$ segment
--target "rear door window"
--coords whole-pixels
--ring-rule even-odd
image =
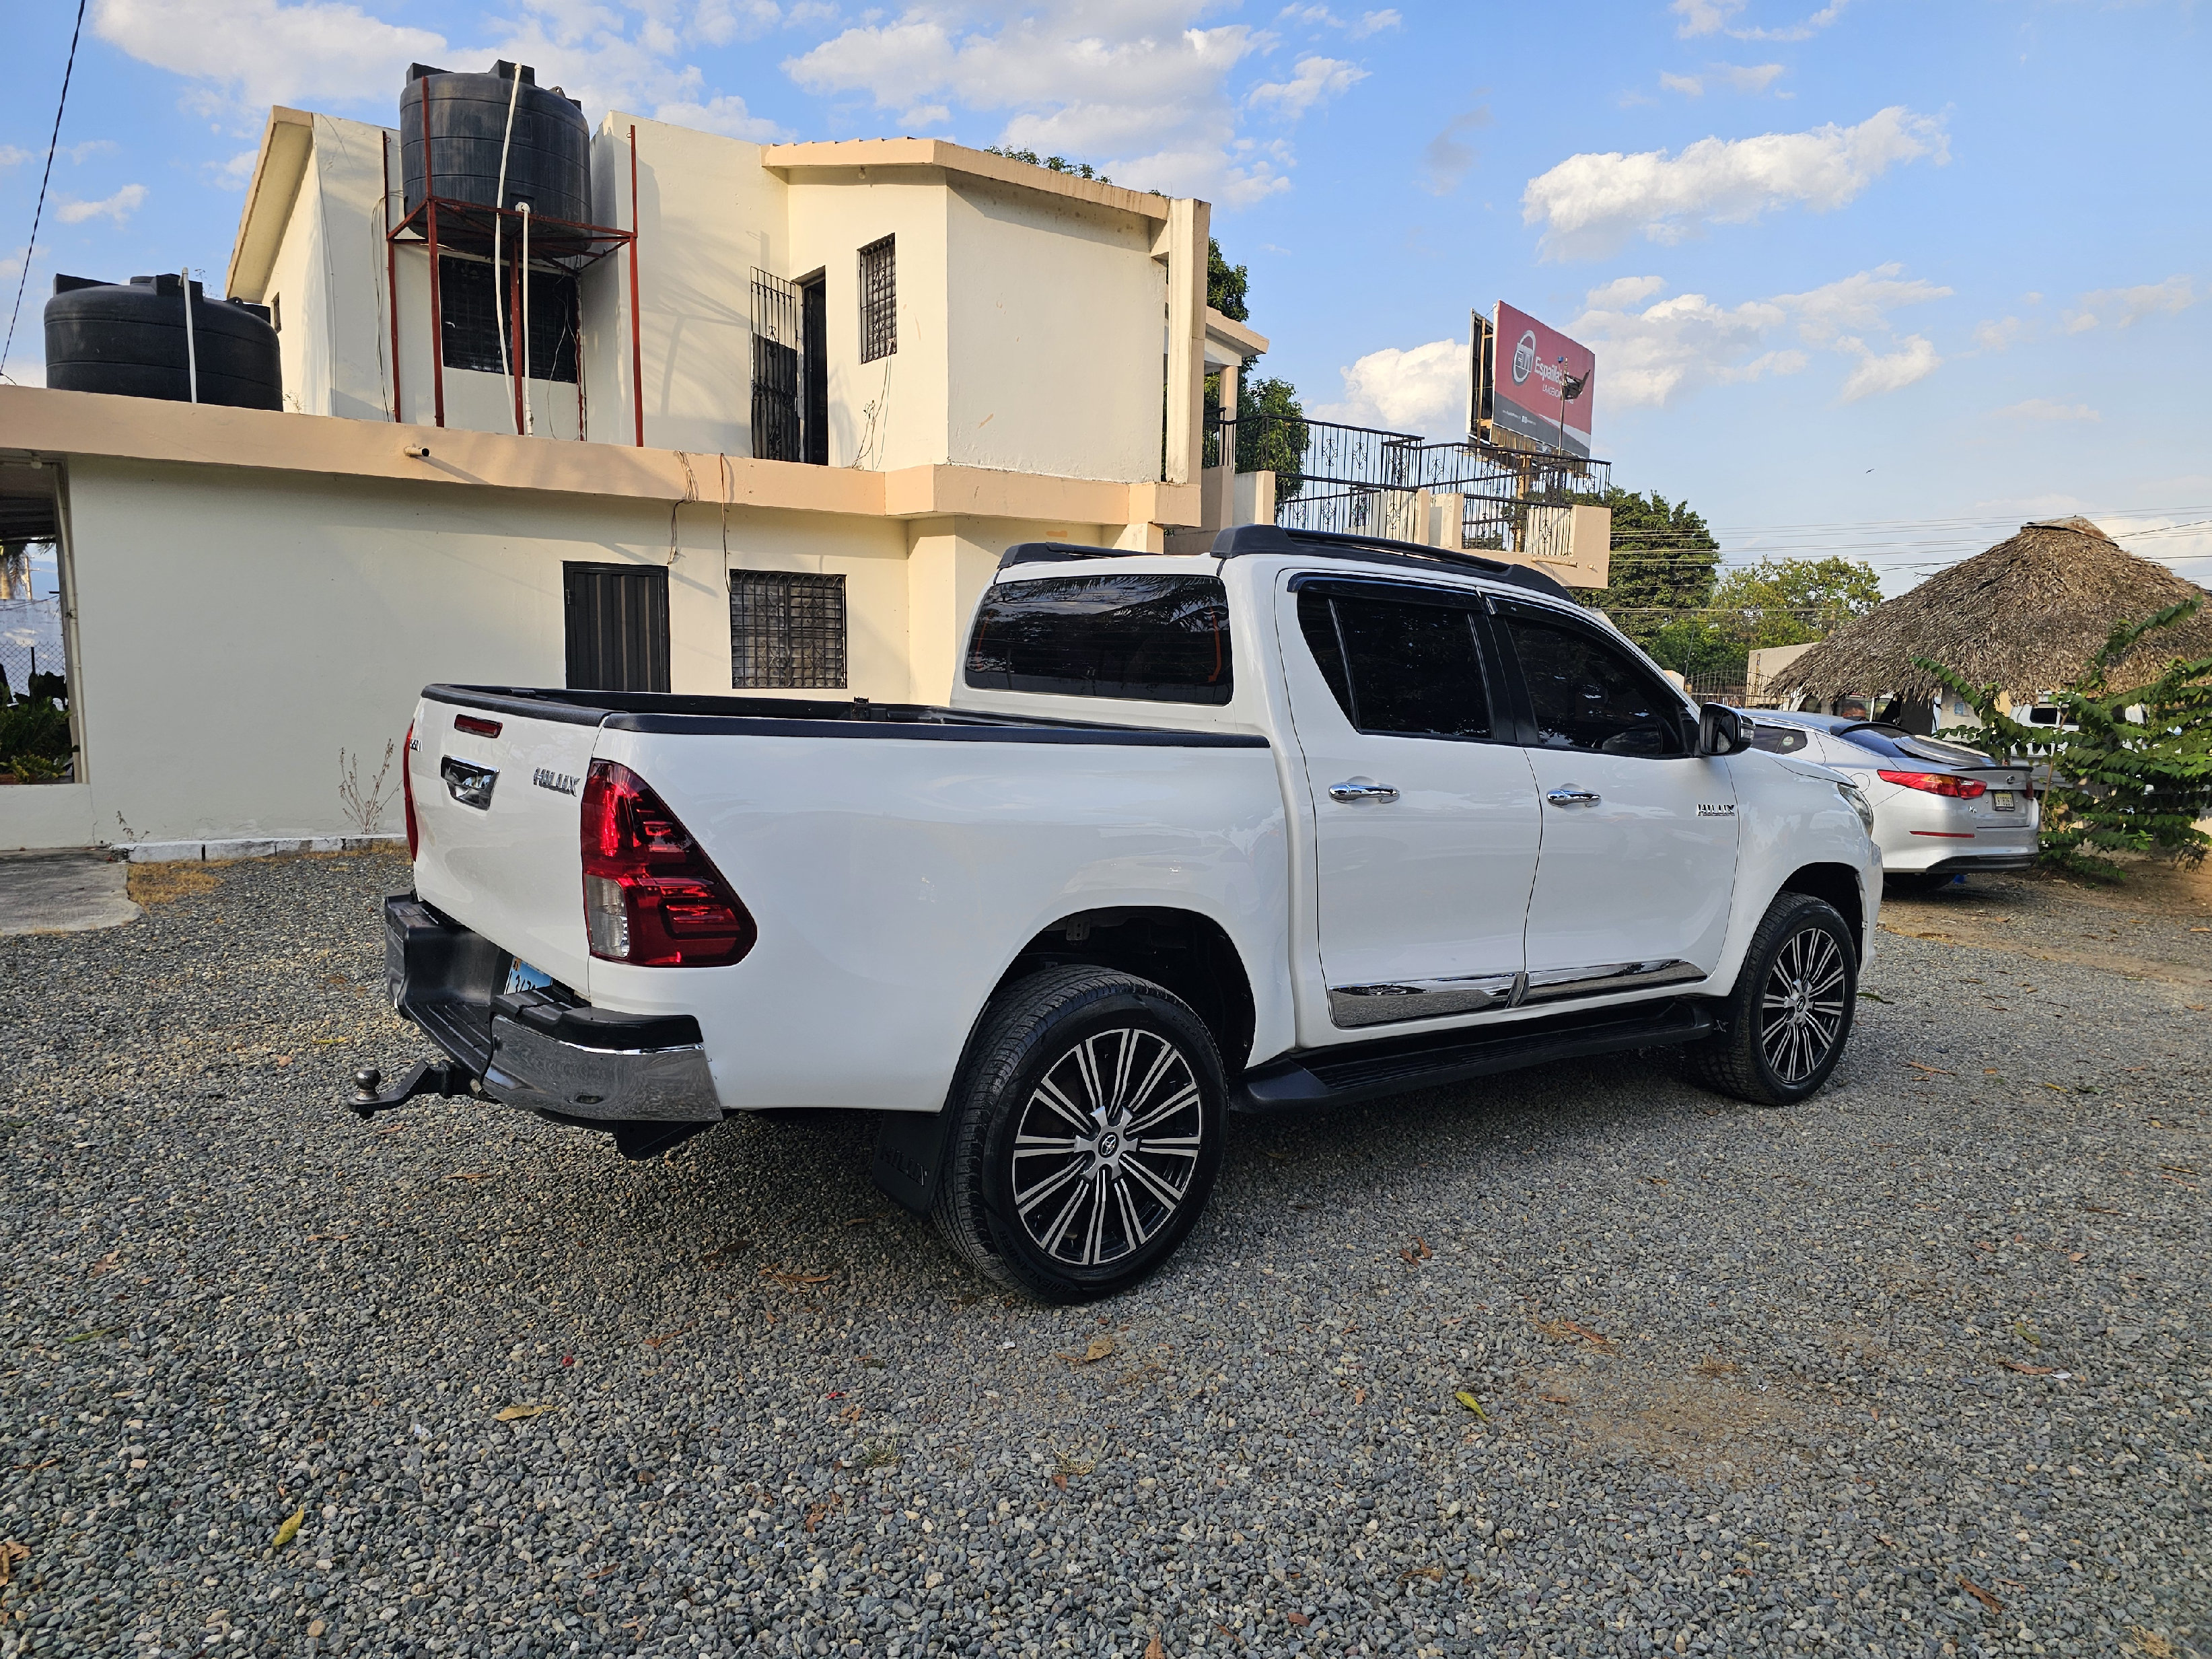
[[[1484,740],[1494,734],[1474,612],[1462,605],[1400,601],[1306,588],[1297,595],[1300,628],[1335,699],[1354,728],[1367,734]]]
[[[1537,746],[1644,757],[1674,757],[1690,753],[1684,709],[1680,700],[1623,650],[1600,639],[1595,631],[1564,620],[1555,623],[1518,607],[1501,608],[1500,623],[1515,647],[1530,700]]]
[[[1806,728],[1759,720],[1754,714],[1753,747],[1769,752],[1779,754],[1802,753],[1809,746],[1810,736]]]
[[[1230,702],[1232,688],[1232,653],[1225,591],[1217,577],[1123,574],[1048,578],[1000,583],[987,590],[971,634],[964,678],[968,687],[1054,695],[1221,706]]]

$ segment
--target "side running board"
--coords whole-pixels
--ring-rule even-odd
[[[1717,1029],[1710,1006],[1701,1001],[1679,1000],[1519,1021],[1480,1030],[1395,1038],[1297,1052],[1248,1070],[1233,1092],[1232,1109],[1249,1113],[1268,1113],[1360,1101],[1443,1085],[1553,1061],[1693,1041]]]

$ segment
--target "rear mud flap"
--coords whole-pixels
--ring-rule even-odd
[[[876,1185],[907,1209],[925,1218],[931,1213],[942,1176],[951,1112],[943,1109],[934,1112],[886,1112],[880,1117],[870,1172]]]

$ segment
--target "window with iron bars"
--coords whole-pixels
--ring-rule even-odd
[[[757,268],[751,283],[752,331],[751,439],[753,458],[791,461],[802,460],[801,377],[801,302],[798,286]]]
[[[730,574],[732,684],[735,689],[842,688],[847,684],[847,604],[844,576],[733,570]]]
[[[896,352],[895,236],[887,236],[858,250],[861,362],[869,362]]]
[[[441,253],[439,263],[443,359],[445,367],[496,374],[506,372],[501,338],[511,352],[514,343],[512,305],[519,285],[505,272],[497,279],[507,283],[506,290],[495,296],[495,274],[489,262]],[[574,384],[577,379],[577,283],[572,273],[533,268],[531,272],[525,333],[529,379]]]

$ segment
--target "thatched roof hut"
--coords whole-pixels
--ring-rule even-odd
[[[1939,687],[1912,659],[1923,656],[1953,667],[1974,685],[1996,684],[2017,704],[2078,678],[2117,624],[2141,621],[2179,600],[2208,598],[2204,591],[2157,564],[2128,553],[2088,520],[2078,517],[2026,524],[2016,535],[1976,556],[1947,568],[1808,648],[1778,677],[1777,692],[1824,705],[1838,697],[1892,695],[1912,703],[1933,703]],[[2212,655],[2212,605],[2182,623],[2148,635],[2121,663],[2146,678],[2172,657]]]

